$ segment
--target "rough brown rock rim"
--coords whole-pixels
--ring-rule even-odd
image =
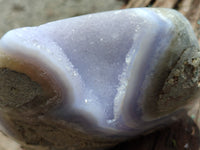
[[[192,121],[191,116],[185,116],[180,120],[175,123],[169,127],[145,136],[127,142],[123,144],[119,145],[115,148],[112,150],[125,150],[123,149],[130,150],[132,149],[143,150],[185,150],[189,149],[194,150],[200,150],[200,143],[199,145],[200,137],[200,102],[198,103],[192,111],[194,116],[192,116],[195,122]],[[126,1],[126,6],[125,4],[124,8],[147,7],[161,7],[172,8],[177,10],[183,14],[190,22],[200,43],[200,0],[128,0],[130,1]]]

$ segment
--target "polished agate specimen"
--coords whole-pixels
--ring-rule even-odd
[[[92,149],[111,146],[132,136],[134,136],[171,121],[173,117],[188,109],[198,96],[199,86],[199,74],[200,58],[198,42],[189,23],[181,14],[176,11],[171,9],[153,8],[136,8],[134,9],[120,10],[86,15],[52,22],[36,27],[26,27],[10,31],[3,36],[0,41],[0,118],[3,131],[7,134],[14,138],[25,147],[39,150],[47,148],[56,150],[73,149],[77,150],[82,149]]]

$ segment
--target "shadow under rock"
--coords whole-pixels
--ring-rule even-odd
[[[120,144],[109,150],[199,150],[200,146],[200,131],[198,127],[195,123],[189,116],[185,115],[174,123],[167,127],[158,130],[154,132],[147,135],[140,136],[140,137],[129,140]]]

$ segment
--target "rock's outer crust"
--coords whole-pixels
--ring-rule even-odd
[[[158,62],[157,69],[158,69],[152,77],[151,75],[152,82],[147,89],[147,95],[143,98],[147,100],[143,106],[143,118],[145,121],[157,119],[161,117],[165,116],[175,111],[184,107],[185,108],[190,104],[194,102],[196,97],[199,90],[200,72],[200,52],[199,45],[191,26],[187,19],[181,14],[174,10],[162,8],[158,9],[150,8],[162,17],[164,16],[173,22],[174,26],[174,35],[170,45],[163,58]]]

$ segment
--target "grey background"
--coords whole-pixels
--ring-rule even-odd
[[[47,22],[61,19],[80,15],[85,14],[96,12],[99,12],[109,10],[119,9],[123,6],[123,2],[119,0],[0,0],[0,37],[6,32],[14,28],[16,28],[26,26],[33,26],[42,24]]]

